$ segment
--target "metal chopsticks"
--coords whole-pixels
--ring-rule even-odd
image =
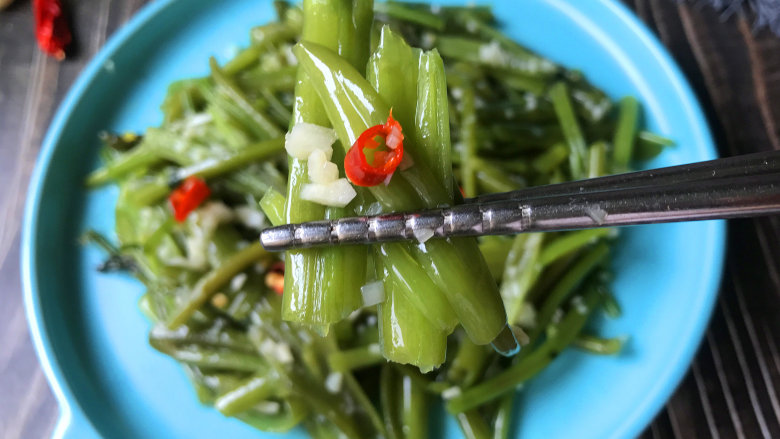
[[[682,183],[691,181],[739,176],[745,176],[772,173],[780,171],[780,151],[769,151],[701,162],[620,174],[596,178],[528,188],[510,192],[483,195],[472,199],[466,199],[464,203],[500,201],[511,199],[525,199],[546,196],[575,194],[587,192],[655,186],[662,184]]]
[[[404,213],[391,213],[368,217],[357,217],[286,225],[265,229],[259,238],[267,250],[279,250],[341,244],[367,244],[377,242],[462,236],[471,236],[567,230],[655,223],[748,217],[780,213],[780,150],[690,164],[531,188],[468,199],[462,204],[447,208]]]

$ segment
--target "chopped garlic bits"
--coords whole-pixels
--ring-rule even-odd
[[[326,184],[338,180],[339,175],[338,166],[334,163],[330,162],[324,151],[318,149],[311,152],[311,153],[308,157],[308,173],[310,181],[317,184]]]
[[[332,156],[333,151],[332,146],[336,139],[336,134],[334,130],[329,128],[309,123],[302,122],[294,125],[291,131],[285,137],[285,149],[289,155],[300,160],[307,160],[310,154],[315,150],[322,150],[329,161]]]
[[[389,135],[386,138],[385,142],[388,148],[392,149],[396,149],[403,140],[404,138],[400,126],[396,124],[391,126]]]
[[[302,199],[327,206],[338,207],[344,207],[358,194],[346,178],[339,179],[339,170],[337,165],[330,161],[333,152],[332,145],[336,139],[335,130],[317,125],[303,122],[295,125],[285,138],[285,148],[289,155],[298,159],[307,161],[307,171],[311,183],[305,184],[302,189],[300,195]]]
[[[330,183],[322,184],[313,183],[304,185],[301,192],[301,198],[305,200],[328,206],[339,207],[345,207],[357,194],[355,190],[346,178],[342,178]]]

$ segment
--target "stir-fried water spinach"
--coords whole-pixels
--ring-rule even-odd
[[[670,143],[667,139],[640,130],[640,107],[632,97],[615,104],[582,76],[528,50],[503,34],[489,7],[438,7],[425,4],[344,0],[305,0],[300,7],[277,0],[278,20],[250,30],[251,44],[222,66],[212,58],[208,77],[182,80],[171,85],[162,106],[164,123],[141,134],[103,135],[102,166],[87,177],[90,188],[113,182],[120,188],[116,209],[116,244],[92,231],[84,236],[111,255],[102,270],[128,270],[147,287],[139,306],[154,324],[149,344],[181,363],[202,402],[261,430],[278,432],[302,425],[316,438],[427,438],[427,409],[439,397],[469,438],[507,438],[515,388],[536,375],[570,345],[597,354],[616,354],[622,339],[605,339],[582,330],[595,311],[615,317],[621,312],[609,290],[609,248],[617,233],[607,229],[563,233],[439,240],[289,251],[283,255],[267,253],[258,242],[259,232],[268,225],[450,205],[466,197],[625,171],[634,160],[652,157]],[[308,161],[286,154],[284,135],[300,124],[315,124],[336,138],[328,158],[344,178],[344,155],[366,129],[387,122],[390,111],[403,129],[403,163],[384,184],[354,188],[354,198],[343,207],[327,206],[301,196],[311,177]],[[496,352],[511,353],[518,343],[521,353],[508,358]]]

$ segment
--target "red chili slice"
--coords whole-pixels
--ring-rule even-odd
[[[284,275],[285,267],[284,262],[275,262],[271,267],[265,277],[265,282],[266,286],[273,290],[277,295],[282,295],[284,290]]]
[[[393,174],[403,158],[403,137],[401,125],[393,119],[391,110],[386,123],[382,125],[372,126],[362,133],[346,154],[344,165],[347,178],[353,183],[359,186],[373,186],[384,182]],[[375,139],[380,136],[388,147],[386,151],[374,151],[373,163],[369,163],[365,154],[366,150],[376,150],[381,144]],[[397,145],[393,148],[386,144],[389,138],[393,142],[397,141]]]
[[[62,5],[60,0],[33,0],[36,39],[41,50],[59,60],[65,59],[65,47],[71,42],[72,36],[65,17],[63,11]]]
[[[174,212],[174,217],[176,221],[183,222],[191,212],[197,208],[202,202],[208,198],[211,192],[204,180],[194,176],[190,176],[177,188],[173,191],[169,197],[170,202]]]

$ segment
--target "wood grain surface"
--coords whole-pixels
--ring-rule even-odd
[[[26,188],[43,136],[53,114],[74,80],[110,35],[133,15],[147,0],[66,0],[75,33],[74,49],[63,63],[47,58],[35,49],[30,1],[18,0],[0,14],[0,203],[0,438],[49,438],[58,415],[57,406],[38,364],[25,321],[19,275],[20,232]],[[728,228],[728,259],[715,312],[693,365],[673,396],[641,438],[780,438],[780,217],[732,221]],[[766,31],[754,31],[751,16],[735,16],[725,20],[712,8],[685,5],[669,0],[624,0],[662,41],[680,65],[702,103],[723,156],[780,148],[780,39]]]

